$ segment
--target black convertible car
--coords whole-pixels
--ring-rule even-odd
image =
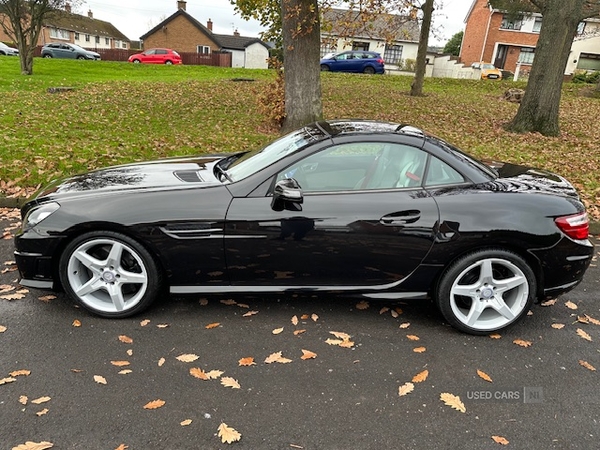
[[[443,141],[412,127],[391,123],[343,120],[314,123],[279,139],[257,152],[180,158],[106,168],[53,183],[22,208],[23,225],[16,237],[16,259],[24,287],[61,288],[87,310],[105,317],[125,317],[144,311],[166,287],[174,294],[273,292],[277,293],[335,291],[381,299],[432,298],[449,324],[471,334],[485,334],[507,327],[526,315],[533,301],[566,292],[580,282],[593,256],[593,246],[588,239],[588,218],[573,186],[560,176],[544,171],[511,164],[483,164]]]

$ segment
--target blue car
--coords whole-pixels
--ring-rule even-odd
[[[346,51],[329,57],[327,56],[320,61],[321,71],[344,72],[348,72],[372,74],[384,74],[384,61],[379,53],[368,51]]]

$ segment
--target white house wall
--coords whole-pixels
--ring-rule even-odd
[[[259,43],[254,43],[246,47],[245,56],[245,68],[256,69],[268,69],[268,64],[267,60],[269,56],[268,49],[263,45]]]
[[[418,49],[418,43],[408,42],[395,42],[394,45],[403,45],[402,56],[402,60],[411,59],[416,60]],[[369,43],[369,51],[373,51],[379,53],[384,57],[385,51],[385,42],[371,39],[358,38],[354,41],[364,43]],[[333,52],[338,53],[345,51],[352,50],[353,46],[353,41],[345,38],[339,38]]]
[[[245,59],[245,53],[244,51],[236,50],[226,50],[231,53],[232,56],[231,65],[233,68],[242,68],[244,67]]]

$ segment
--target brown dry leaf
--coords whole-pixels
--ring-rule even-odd
[[[440,400],[444,402],[448,406],[465,414],[466,409],[459,396],[454,395],[449,393],[441,393],[440,396]]]
[[[317,358],[317,354],[313,352],[308,350],[302,349],[303,356],[302,354],[301,358],[302,360],[313,359]]]
[[[501,436],[498,436],[494,435],[490,437],[497,443],[503,445],[508,445],[509,443],[509,441],[505,438]]]
[[[516,339],[512,342],[515,344],[526,348],[531,346],[533,342],[520,339]]]
[[[72,322],[72,326],[75,327],[81,327],[82,324],[80,320],[76,319]]]
[[[478,369],[477,371],[477,375],[484,380],[491,383],[493,382],[490,376],[486,373]]]
[[[600,320],[598,320],[586,314],[585,315],[585,316],[588,320],[591,323],[596,325],[600,325]]]
[[[24,395],[21,395],[19,398],[19,403],[23,404],[21,405],[26,405],[28,401],[28,397]]]
[[[586,332],[583,330],[579,328],[576,331],[578,336],[579,336],[584,339],[591,342],[592,340],[591,336]]]
[[[380,315],[385,313],[389,311],[391,309],[388,307],[382,307],[379,312]]]
[[[311,317],[307,314],[303,314],[300,318],[302,320],[307,320]]]
[[[329,333],[340,339],[345,340],[349,340],[351,336],[349,334],[342,332],[330,331]]]
[[[45,415],[50,411],[46,408],[43,409],[43,410],[36,412],[37,417],[38,416],[42,416]]]
[[[157,326],[156,324],[157,328],[162,329],[166,328],[170,326],[169,324],[157,324]]]
[[[341,340],[328,338],[325,342],[330,345],[334,345],[339,346],[343,341]]]
[[[421,339],[418,336],[414,335],[409,335],[405,336],[410,340],[413,341],[417,341]]]
[[[296,336],[297,336],[306,332],[306,330],[304,329],[300,329],[298,330],[294,330],[293,334]]]
[[[107,382],[105,378],[101,376],[95,374],[93,378],[96,383],[101,384],[107,384]]]
[[[426,352],[426,347],[417,347],[413,349],[413,352],[420,353]]]
[[[256,364],[253,357],[244,357],[246,358],[241,358],[238,362],[239,366],[247,366],[256,365]]]
[[[225,300],[220,300],[221,303],[225,305],[232,306],[230,305],[235,305],[238,303],[232,299],[227,299]]]
[[[584,316],[578,316],[577,318],[577,322],[584,323],[584,324],[588,324],[589,322],[589,320]]]
[[[192,422],[192,420],[191,419],[187,419],[181,422],[180,423],[181,426],[187,426],[191,424]]]
[[[120,335],[118,338],[120,342],[128,344],[132,344],[133,343],[133,339],[125,335]]]
[[[182,362],[186,362],[187,363],[195,361],[199,358],[199,356],[194,354],[182,354],[178,356],[177,355],[176,359]]]
[[[4,333],[7,329],[7,327],[2,325],[0,325],[0,333]]]
[[[248,317],[258,314],[258,311],[249,311],[244,314],[243,313],[243,317]]]
[[[281,351],[270,354],[264,361],[266,364],[270,364],[277,361],[280,358],[282,358],[282,353]]]
[[[45,403],[51,400],[51,397],[47,396],[43,396],[31,401],[31,403],[36,404],[40,404]]]
[[[298,318],[295,314],[291,319],[291,322],[295,327],[299,322]]]
[[[356,308],[359,310],[365,310],[369,308],[369,304],[367,301],[363,300],[356,304]]]
[[[160,399],[158,399],[149,402],[143,406],[144,409],[148,409],[150,410],[157,409],[165,405],[166,402]]]
[[[318,315],[313,313],[311,316],[311,318],[315,323],[319,318],[319,316]]]
[[[218,435],[221,439],[222,443],[226,443],[230,444],[239,441],[241,438],[241,434],[233,428],[228,426],[224,423],[221,423],[218,428]]]
[[[574,303],[570,301],[567,301],[565,304],[566,307],[572,310],[577,310],[578,308],[578,306]]]
[[[126,352],[128,356],[132,356],[133,355],[133,351],[132,349],[128,349]]]
[[[45,450],[53,447],[53,443],[45,441],[39,442],[28,441],[23,444],[21,444],[12,448],[12,450]]]
[[[16,378],[11,377],[7,377],[7,378],[0,379],[0,385],[1,385],[9,383],[16,381]]]
[[[209,379],[216,379],[220,377],[224,372],[219,370],[212,370],[206,373]]]
[[[140,322],[140,326],[142,326],[143,327],[148,325],[151,321],[149,319],[145,319]]]
[[[56,296],[54,295],[44,295],[46,296],[42,296],[38,297],[39,300],[43,302],[48,303],[52,300],[56,299]]]
[[[221,384],[226,387],[230,387],[234,389],[240,389],[241,387],[237,380],[231,377],[222,377],[221,380]]]
[[[591,371],[596,371],[596,368],[586,361],[582,360],[579,360],[579,364],[584,367]]]
[[[406,322],[399,325],[400,330],[401,329],[405,329],[409,327],[410,327],[410,323]]]
[[[285,327],[280,327],[282,328],[277,328],[272,331],[272,334],[277,335],[283,332],[284,328]]]
[[[74,368],[75,369],[71,369],[70,368],[71,372],[76,373],[82,373],[83,371],[82,369],[78,369]]]
[[[165,362],[165,358],[163,357],[161,357],[158,362],[158,366],[161,367],[163,366]]]
[[[410,382],[408,382],[400,386],[398,392],[399,396],[404,396],[414,391],[414,384]]]
[[[111,361],[111,364],[118,367],[121,367],[130,365],[130,363],[129,361],[125,361],[121,360],[122,361]]]
[[[540,305],[545,307],[549,306],[553,306],[557,301],[556,297],[555,299],[551,299],[547,301],[540,303]]]
[[[395,307],[394,310],[398,315],[399,315],[403,314],[403,310],[399,307]]]
[[[212,323],[205,326],[206,329],[211,329],[216,328],[220,326],[220,323]]]
[[[133,371],[129,369],[125,369],[120,371],[117,373],[122,375],[132,373]]]
[[[12,291],[16,289],[15,286],[7,284],[4,284],[0,285],[0,293],[4,293]]]
[[[342,342],[337,345],[343,348],[351,348],[354,346],[354,342],[349,340],[342,340]]]
[[[429,373],[428,370],[423,370],[423,371],[419,373],[412,378],[412,382],[415,383],[419,383],[425,381],[427,378]]]
[[[493,333],[489,335],[490,338],[495,339],[501,339],[501,335],[497,333]]]
[[[392,310],[391,309],[390,313],[393,318],[396,318],[400,315],[396,312],[398,311]]]
[[[552,328],[557,329],[561,329],[565,327],[565,325],[560,323],[553,323],[551,326]]]
[[[30,375],[31,371],[30,370],[22,369],[20,370],[14,371],[9,373],[10,376],[13,377],[22,376],[26,376]]]
[[[199,300],[199,304],[202,306],[207,306],[209,302],[208,299],[204,298],[203,298]]]
[[[206,373],[200,368],[190,368],[189,372],[193,377],[198,378],[204,380],[208,380],[210,379]]]
[[[24,294],[16,293],[12,294],[9,294],[0,296],[1,299],[10,300],[8,301],[22,299],[26,296]]]
[[[124,444],[120,444],[117,448],[114,449],[117,450],[126,450],[130,447]]]

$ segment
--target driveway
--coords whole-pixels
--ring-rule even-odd
[[[13,263],[11,232],[17,219],[0,208],[0,228],[6,236],[0,243],[0,421],[0,448],[7,450],[30,441],[52,443],[56,449],[306,449],[493,449],[502,447],[536,449],[598,449],[600,422],[599,372],[600,368],[600,270],[596,259],[582,284],[550,306],[536,306],[522,323],[494,338],[464,335],[447,326],[429,302],[364,302],[356,298],[318,296],[166,298],[142,316],[121,320],[98,319],[79,309],[61,294],[49,297],[47,292],[20,289]],[[218,427],[235,438],[235,429],[242,439],[229,445],[220,441]]]

